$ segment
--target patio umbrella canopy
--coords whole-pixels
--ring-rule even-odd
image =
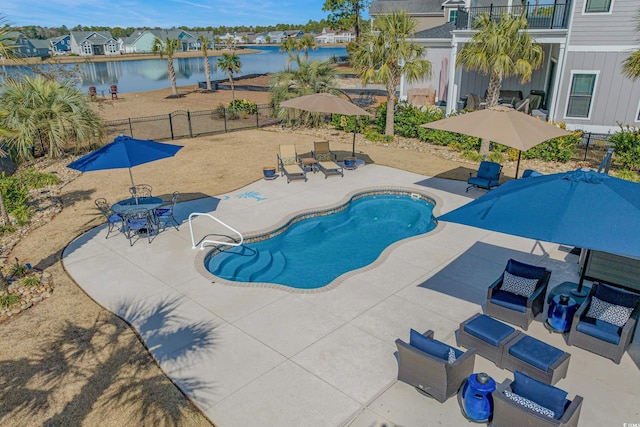
[[[455,116],[421,125],[422,127],[459,133],[492,141],[520,150],[516,171],[516,179],[518,174],[521,153],[541,143],[553,138],[571,135],[571,132],[562,129],[536,118],[506,106],[495,106],[465,114]]]
[[[631,257],[640,257],[640,184],[620,179],[590,170],[580,169],[568,172],[509,181],[468,204],[441,216],[438,220],[458,223],[523,237]]]
[[[372,114],[354,104],[349,101],[332,94],[326,93],[318,93],[295,98],[279,103],[282,107],[298,109],[310,112],[332,114],[339,114],[351,116],[372,116]],[[354,128],[352,151],[352,156],[355,156],[355,142],[356,132]]]
[[[135,166],[174,156],[183,146],[161,143],[149,140],[140,140],[134,139],[128,136],[120,135],[114,139],[114,141],[78,159],[67,166],[68,167],[82,172],[124,168],[128,168],[131,180],[132,188],[135,184],[132,175],[131,168]]]

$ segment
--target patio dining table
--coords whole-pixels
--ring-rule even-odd
[[[123,200],[119,201],[111,206],[112,211],[118,214],[123,215],[136,210],[145,209],[151,211],[159,207],[163,204],[163,199],[159,197],[139,197],[137,198],[130,198]]]

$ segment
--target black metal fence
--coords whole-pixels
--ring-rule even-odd
[[[572,156],[572,160],[582,162],[588,163],[594,166],[599,166],[607,153],[608,149],[612,147],[612,145],[609,141],[610,134],[601,134],[584,132],[582,138],[582,139],[574,151]]]
[[[269,105],[257,105],[255,114],[221,107],[217,109],[191,112],[182,110],[176,111],[169,114],[125,119],[105,122],[105,140],[111,140],[120,135],[126,135],[139,139],[162,140],[173,140],[229,132],[238,130],[262,127],[278,123],[277,118],[273,117]]]

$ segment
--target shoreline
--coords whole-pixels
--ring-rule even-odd
[[[43,59],[39,57],[32,57],[16,59],[4,59],[0,60],[0,65],[5,66],[17,66],[32,65],[53,64],[96,63],[118,61],[149,60],[160,59],[160,55],[151,53],[135,53],[131,54],[124,54],[88,56],[66,55],[53,56]],[[234,53],[238,55],[243,55],[261,53],[260,49],[250,48],[254,45],[241,45],[243,49],[209,49],[207,53],[207,57],[217,57],[227,53]],[[178,52],[174,54],[173,58],[182,58],[203,57],[201,50],[192,50],[184,52]],[[318,46],[318,49],[324,48],[339,47],[346,46],[346,44],[334,43],[329,43]],[[262,46],[280,46],[276,44],[265,44]]]

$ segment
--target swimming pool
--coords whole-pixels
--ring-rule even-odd
[[[238,247],[218,247],[209,252],[204,258],[205,267],[210,273],[219,278],[235,282],[265,283],[277,284],[298,289],[316,289],[326,286],[344,273],[364,267],[374,262],[386,248],[395,242],[432,231],[436,224],[432,212],[436,201],[423,194],[409,191],[408,190],[370,190],[358,193],[339,206],[296,215],[282,226],[266,233],[245,237],[245,245]]]

